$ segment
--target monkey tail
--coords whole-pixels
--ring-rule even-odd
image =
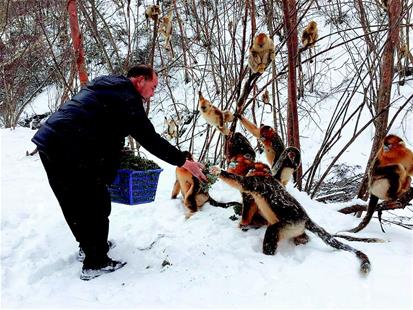
[[[338,234],[334,234],[333,237],[346,239],[346,240],[350,241],[354,241],[370,243],[383,243],[388,242],[384,240],[379,238],[363,238],[355,237],[344,235]]]
[[[208,202],[213,206],[217,207],[226,208],[233,206],[243,207],[242,206],[242,204],[238,202],[233,201],[231,202],[224,203],[222,202],[218,202],[211,197],[210,196]]]
[[[371,264],[367,255],[360,251],[348,245],[341,242],[336,239],[324,229],[320,226],[316,224],[309,219],[306,223],[306,229],[307,229],[316,234],[327,244],[334,248],[354,253],[360,261],[360,272],[363,274],[368,274],[371,268]]]
[[[367,212],[365,216],[358,226],[352,229],[345,231],[355,233],[360,231],[366,227],[369,223],[376,209],[376,208],[378,201],[378,197],[377,197],[374,195],[370,195],[370,199],[369,204],[367,210]]]

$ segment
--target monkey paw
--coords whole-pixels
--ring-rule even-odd
[[[192,216],[195,212],[194,211],[190,211],[188,210],[185,214],[185,220],[188,220],[191,216],[192,218]]]
[[[309,242],[309,236],[305,233],[301,234],[303,235],[298,236],[293,239],[295,245],[305,244]]]
[[[266,65],[262,64],[260,64],[257,69],[257,70],[259,73],[263,73],[265,71],[266,67]]]

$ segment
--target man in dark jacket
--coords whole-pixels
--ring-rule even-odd
[[[205,176],[202,172],[202,164],[187,160],[184,154],[156,133],[144,110],[143,103],[153,96],[158,82],[157,74],[150,66],[139,65],[129,70],[127,77],[111,75],[96,78],[51,116],[35,135],[32,140],[37,146],[52,189],[62,209],[64,216],[84,255],[83,266],[80,279],[89,280],[105,273],[112,272],[124,266],[127,263],[113,260],[106,255],[112,242],[108,243],[109,219],[111,204],[107,185],[113,182],[120,160],[120,155],[126,136],[131,135],[147,150],[161,159],[173,165],[186,168],[196,177],[205,180]]]

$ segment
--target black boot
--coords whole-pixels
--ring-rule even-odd
[[[85,258],[85,254],[83,249],[79,246],[79,249],[77,257],[76,256],[77,261],[82,262],[83,262]],[[109,249],[112,249],[116,247],[116,243],[112,240],[108,240],[107,242]]]
[[[112,260],[111,258],[107,257],[106,258],[103,262],[102,262],[98,264],[92,263],[94,264],[84,264],[81,272],[80,279],[83,280],[87,281],[100,276],[104,274],[113,272],[121,268],[126,265],[126,262]]]

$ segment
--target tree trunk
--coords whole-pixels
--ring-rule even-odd
[[[389,30],[386,42],[384,48],[381,63],[381,68],[380,83],[377,102],[375,106],[375,110],[377,117],[374,123],[376,130],[370,155],[367,165],[365,175],[359,190],[358,197],[366,199],[367,193],[367,176],[375,156],[381,145],[382,141],[387,134],[388,114],[390,103],[394,65],[394,49],[398,46],[399,38],[399,22],[401,7],[400,0],[393,0],[389,2],[390,7],[388,12],[389,18]]]
[[[288,61],[288,100],[287,123],[288,146],[294,146],[300,149],[298,116],[297,109],[297,90],[296,67],[298,48],[297,19],[297,13],[295,0],[283,0],[284,21],[285,31],[287,35]],[[297,183],[298,188],[301,189],[302,166],[296,171],[294,178]]]
[[[86,69],[84,55],[84,51],[82,41],[82,36],[80,32],[77,13],[77,5],[76,0],[67,0],[67,8],[69,15],[69,20],[73,45],[74,53],[80,81],[80,85],[83,86],[88,82],[88,75]]]

